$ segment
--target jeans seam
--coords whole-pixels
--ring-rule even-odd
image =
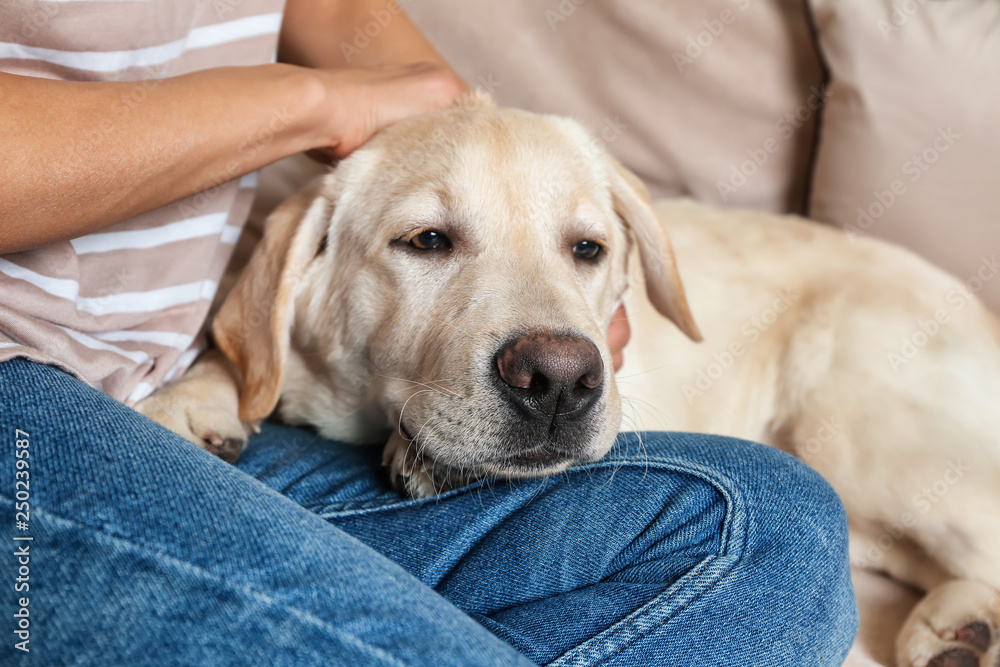
[[[352,633],[344,632],[310,612],[288,603],[281,602],[270,595],[251,586],[233,581],[226,577],[215,574],[200,566],[188,562],[143,543],[112,534],[95,527],[69,519],[45,509],[33,507],[33,513],[48,517],[55,522],[87,531],[108,540],[125,544],[144,553],[165,561],[175,567],[193,572],[198,577],[221,584],[229,588],[239,590],[262,602],[285,610],[313,625],[321,628],[332,636],[349,638],[365,649],[384,653],[382,650],[364,641]],[[13,505],[13,500],[0,493],[0,501]],[[385,658],[395,663],[406,664],[387,654]],[[317,654],[317,658],[324,657]]]
[[[449,499],[470,493],[496,480],[482,479],[468,485],[429,498],[411,499],[402,498],[385,503],[370,500],[357,503],[323,503],[305,506],[310,511],[327,520],[361,516],[385,511],[417,506]],[[720,480],[705,470],[696,469],[670,458],[660,457],[648,457],[642,462],[615,460],[604,460],[570,468],[562,474],[611,468],[618,470],[627,466],[635,466],[677,472],[703,479],[721,491]],[[546,484],[550,477],[542,477],[534,479]],[[728,478],[724,478],[726,482],[732,482]]]
[[[713,475],[667,459],[656,459],[657,468],[670,463],[670,470],[697,477],[711,484],[723,498],[727,506],[722,543],[717,554],[708,557],[695,569],[685,575],[686,580],[677,587],[673,586],[631,614],[629,620],[622,626],[622,620],[580,645],[572,648],[553,661],[550,666],[568,664],[602,642],[611,642],[613,638],[605,635],[609,633],[617,634],[669,602],[685,586],[691,583],[708,567],[722,558],[732,561],[726,569],[719,573],[711,583],[689,600],[655,625],[633,638],[613,652],[588,664],[598,665],[607,661],[635,642],[643,638],[673,618],[710,590],[720,581],[727,576],[740,561],[745,550],[745,543],[741,542],[739,548],[732,554],[732,540],[734,532],[745,539],[748,516],[737,516],[737,505],[743,499],[736,491],[732,482],[728,477],[717,474]],[[583,467],[582,469],[594,469],[601,465]],[[743,525],[737,526],[736,521],[741,518]],[[729,482],[729,488],[721,482]]]
[[[739,561],[738,557],[730,567],[724,571],[710,584],[702,591],[693,598],[678,608],[671,614],[655,625],[622,646],[616,651],[598,660],[594,665],[600,665],[620,653],[630,645],[645,637],[682,612],[696,600],[708,592],[720,581],[728,575]],[[656,601],[650,605],[646,605],[641,611],[645,613],[665,604],[668,600],[664,599]],[[712,557],[706,560],[692,575],[692,580],[716,558]],[[682,588],[689,582],[685,582],[678,588]],[[635,618],[630,623],[634,623]]]

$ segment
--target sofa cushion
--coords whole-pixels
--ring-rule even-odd
[[[811,0],[821,48],[830,70],[830,96],[823,118],[809,213],[815,218],[844,226],[850,233],[876,236],[906,246],[950,272],[994,309],[1000,312],[1000,191],[997,185],[1000,126],[1000,3],[992,0]]]
[[[804,3],[793,0],[700,0],[694,3],[663,0],[623,3],[588,0],[436,0],[432,2],[402,1],[403,6],[434,44],[471,84],[490,91],[501,104],[577,117],[600,137],[614,154],[648,183],[654,196],[689,195],[705,201],[776,211],[801,210],[814,141],[815,107],[819,106],[822,73],[809,31]]]

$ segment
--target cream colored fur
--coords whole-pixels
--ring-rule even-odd
[[[427,495],[480,476],[542,474],[564,469],[568,462],[539,471],[505,466],[500,446],[507,425],[496,416],[497,397],[486,381],[498,345],[513,332],[572,331],[598,345],[610,379],[611,359],[605,339],[610,314],[624,296],[634,332],[623,369],[606,385],[581,459],[597,459],[612,447],[618,428],[699,431],[766,442],[796,455],[818,470],[839,492],[850,517],[852,559],[930,593],[912,615],[898,640],[899,665],[920,667],[949,648],[971,651],[960,630],[975,620],[990,624],[995,642],[981,664],[991,666],[997,651],[1000,568],[1000,349],[997,321],[956,280],[900,249],[795,218],[717,210],[683,200],[648,207],[641,184],[572,121],[493,107],[480,98],[453,110],[399,123],[283,205],[268,219],[265,237],[214,322],[215,337],[238,372],[227,374],[219,357],[137,407],[198,444],[245,437],[243,430],[277,408],[286,422],[313,424],[328,438],[385,445],[385,460],[395,478],[413,495]],[[455,241],[451,254],[434,256],[412,252],[400,241],[420,228],[444,231]],[[608,255],[596,266],[583,266],[572,257],[571,246],[581,239],[601,240]],[[219,417],[205,420],[208,405]]]

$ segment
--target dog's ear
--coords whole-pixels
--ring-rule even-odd
[[[327,177],[313,182],[277,208],[266,220],[264,234],[253,255],[214,319],[212,330],[217,345],[239,370],[241,385],[239,411],[241,420],[252,422],[268,417],[277,404],[282,386],[289,345],[294,288],[324,242],[333,208],[330,198],[323,193]]]
[[[703,338],[690,310],[680,276],[675,261],[672,247],[650,205],[649,195],[641,180],[613,158],[609,158],[612,164],[611,190],[615,211],[630,231],[637,244],[642,265],[648,298],[658,311],[673,322],[679,329],[693,341],[700,342]]]

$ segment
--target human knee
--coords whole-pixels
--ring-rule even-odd
[[[811,641],[814,649],[817,636],[823,636],[829,652],[835,653],[849,645],[857,630],[857,610],[850,575],[847,520],[843,504],[831,486],[818,473],[799,461],[778,451],[768,449],[754,455],[759,459],[748,474],[741,478],[739,485],[743,493],[746,517],[746,551],[741,567],[746,568],[754,589],[765,594],[754,597],[761,603],[760,612],[770,618],[785,620],[790,642],[796,634],[802,634],[803,645]]]
[[[797,534],[789,529],[796,525],[807,524],[829,544],[839,541],[846,545],[846,518],[842,504],[833,489],[819,474],[797,459],[775,448],[734,438],[696,434],[650,433],[630,435],[612,458],[647,470],[660,465],[684,471],[708,481],[737,509],[743,508],[753,513],[753,518],[780,531]]]
[[[706,490],[710,487],[725,509],[721,529],[731,534],[727,549],[741,552],[740,565],[763,586],[772,586],[781,593],[781,603],[791,606],[809,604],[833,622],[850,624],[854,613],[848,558],[846,514],[839,498],[827,481],[802,462],[775,448],[731,438],[691,434],[654,434],[633,435],[642,438],[642,459],[649,468],[660,465],[684,471]],[[619,456],[637,462],[634,451]],[[815,603],[809,599],[818,595],[822,600]]]

